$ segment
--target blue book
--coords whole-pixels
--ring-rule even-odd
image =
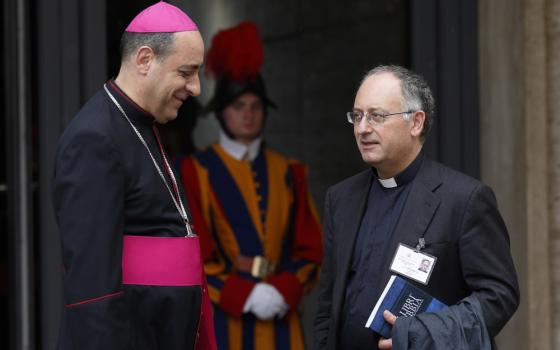
[[[447,307],[446,305],[419,288],[409,283],[403,278],[393,275],[390,279],[376,304],[367,321],[365,327],[370,329],[387,339],[391,337],[392,326],[384,320],[383,315],[384,310],[388,310],[395,315],[399,317],[411,317],[424,312],[435,312]]]

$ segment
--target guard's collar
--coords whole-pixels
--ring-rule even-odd
[[[222,131],[220,131],[219,140],[220,145],[229,155],[238,160],[242,160],[248,151],[248,157],[250,161],[254,161],[258,155],[262,142],[262,136],[259,136],[248,145],[239,142],[234,140],[229,137]]]

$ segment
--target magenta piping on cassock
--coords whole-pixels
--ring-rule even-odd
[[[198,237],[158,237],[125,235],[123,242],[122,269],[122,284],[172,286],[186,286],[203,285],[202,276],[202,265]]]

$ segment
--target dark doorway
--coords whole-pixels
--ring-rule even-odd
[[[436,115],[434,125],[425,146],[429,155],[447,165],[477,178],[480,177],[480,144],[479,100],[478,35],[478,2],[469,0],[426,0],[422,1],[411,1],[411,67],[424,76],[432,88],[436,102]]]
[[[8,255],[9,241],[7,215],[7,199],[6,148],[6,141],[0,143],[0,177],[0,271],[0,347],[7,349],[9,346],[9,334],[11,333],[9,319],[9,311],[8,307],[9,303],[8,280]],[[5,85],[0,83],[0,126],[1,130],[6,130],[5,95]],[[0,14],[1,28],[5,28],[4,10],[4,6],[0,6]],[[0,67],[5,67],[5,60],[4,55],[0,55]],[[0,47],[5,48],[5,39],[3,34],[0,38]],[[3,68],[1,71],[0,81],[5,81],[5,73]]]
[[[134,0],[130,1],[111,1],[107,2],[106,7],[107,20],[106,25],[107,60],[108,77],[116,77],[120,64],[120,38],[126,27],[134,17],[137,14],[143,9],[153,4],[155,1],[145,0]]]
[[[2,5],[2,62],[1,121],[4,133],[1,154],[3,167],[1,173],[0,186],[2,197],[0,224],[2,228],[0,259],[0,294],[2,311],[2,321],[7,323],[2,329],[2,341],[9,343],[9,348],[35,348],[35,323],[37,312],[34,263],[37,259],[36,239],[37,215],[37,155],[36,151],[37,141],[36,127],[37,117],[32,117],[35,110],[30,75],[32,71],[30,57],[32,44],[30,38],[30,33],[34,25],[30,18],[30,7],[34,4],[29,0],[5,0]]]

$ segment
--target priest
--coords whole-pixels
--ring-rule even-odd
[[[164,2],[160,2],[139,13],[128,26],[121,40],[121,66],[117,77],[108,81],[83,107],[70,123],[59,140],[52,186],[55,210],[62,240],[65,302],[58,349],[215,349],[215,343],[210,304],[203,269],[198,238],[190,223],[190,216],[181,185],[177,182],[159,137],[158,126],[176,118],[178,109],[186,99],[200,94],[199,70],[203,62],[204,45],[196,24],[180,9]]]

